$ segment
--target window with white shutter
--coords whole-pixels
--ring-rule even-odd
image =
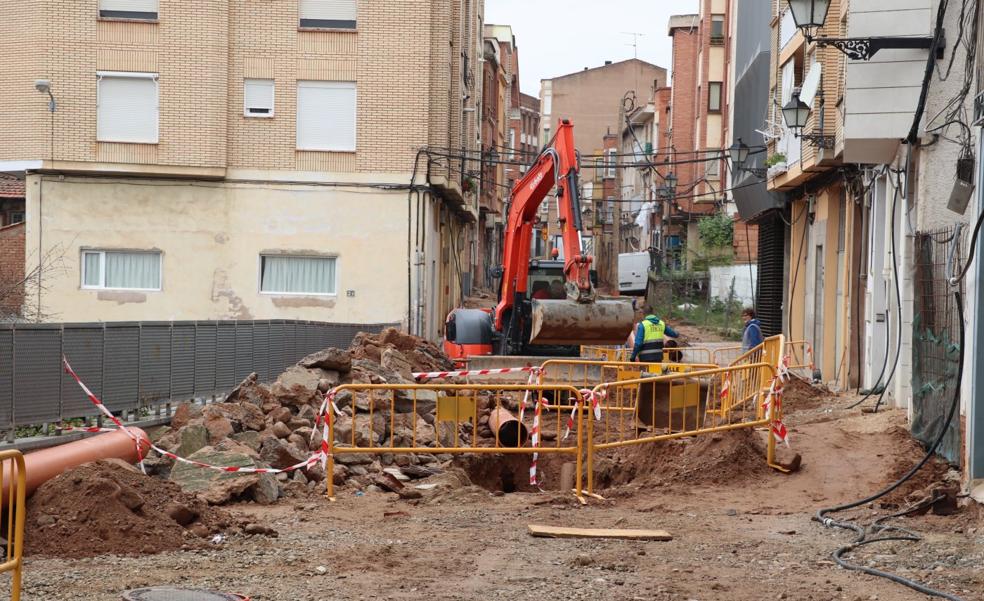
[[[114,72],[98,72],[97,113],[97,140],[110,142],[155,143],[159,141],[158,121],[159,117],[158,85],[157,74],[149,73]]]
[[[356,91],[355,82],[299,81],[297,92],[297,108],[296,141],[298,150],[337,151],[356,151]]]
[[[357,10],[357,0],[299,0],[300,27],[323,28],[335,28],[352,29],[356,28]]]
[[[158,20],[158,0],[99,0],[99,16],[105,18],[118,18],[148,20]]]
[[[248,117],[272,117],[274,114],[274,80],[270,79],[244,79],[244,115]]]

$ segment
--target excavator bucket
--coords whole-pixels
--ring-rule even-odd
[[[600,299],[587,303],[580,303],[570,300],[532,300],[532,326],[530,343],[541,345],[593,345],[624,344],[634,324],[634,311],[630,300],[612,299]]]

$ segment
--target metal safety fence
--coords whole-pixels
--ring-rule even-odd
[[[728,366],[740,358],[744,353],[742,345],[735,345],[731,346],[718,347],[713,350],[711,362],[719,366]]]
[[[805,340],[799,340],[795,341],[787,341],[785,347],[785,357],[788,357],[786,367],[789,369],[808,369],[811,377],[815,368],[812,344]]]
[[[9,573],[11,578],[10,589],[11,601],[20,600],[23,563],[24,528],[26,513],[26,471],[23,455],[17,450],[0,451],[0,481],[3,485],[0,489],[0,526],[5,543],[3,561],[0,565],[0,573]]]
[[[531,481],[536,481],[536,461],[539,454],[568,456],[575,464],[574,493],[582,499],[582,463],[584,454],[582,396],[578,389],[570,385],[462,384],[350,384],[336,387],[332,399],[335,417],[328,419],[328,430],[324,444],[327,455],[327,495],[334,497],[333,471],[335,461],[341,456],[351,455],[446,454],[525,454],[531,456]]]
[[[541,384],[568,384],[583,389],[589,389],[601,383],[614,382],[641,377],[641,373],[653,373],[657,374],[687,372],[697,369],[707,369],[715,366],[708,364],[673,363],[644,363],[624,361],[561,359],[550,359],[540,365],[537,382]]]
[[[781,405],[778,401],[780,388],[774,366],[759,362],[727,367],[667,374],[602,384],[595,387],[588,396],[592,399],[599,399],[600,421],[589,420],[586,438],[587,454],[587,492],[594,495],[594,466],[597,455],[608,450],[635,445],[661,442],[677,438],[707,435],[728,430],[762,428],[769,429],[766,457],[767,463],[775,468],[775,434],[772,425],[781,422]]]
[[[667,347],[664,351],[664,360],[673,363],[708,364],[713,362],[713,350],[708,348],[684,346],[682,347]],[[628,362],[631,357],[632,349],[624,347],[581,346],[581,358],[615,362]]]
[[[261,320],[257,321],[207,321],[16,324],[0,324],[0,430],[13,430],[18,426],[43,424],[98,415],[96,409],[62,370],[62,359],[65,355],[94,392],[115,413],[158,411],[169,403],[224,394],[253,371],[266,382],[306,355],[330,346],[346,348],[359,331],[378,332],[390,324],[341,324],[285,320]]]

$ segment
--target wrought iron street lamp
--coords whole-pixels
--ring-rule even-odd
[[[881,49],[933,49],[935,45],[938,58],[942,58],[945,44],[941,37],[938,45],[934,36],[914,37],[885,36],[862,38],[841,38],[819,37],[815,35],[824,24],[830,5],[830,0],[787,0],[796,27],[802,31],[807,41],[815,43],[819,46],[834,46],[852,60],[868,61]]]
[[[740,138],[730,146],[729,149],[730,158],[734,169],[738,170],[742,169],[749,156],[750,149]]]
[[[817,129],[820,133],[803,134],[802,130],[806,127],[812,108],[800,99],[800,89],[794,89],[789,102],[781,108],[786,127],[791,130],[796,138],[800,138],[818,148],[833,149],[835,141],[834,136],[829,136],[822,133],[824,129],[824,100],[821,92],[820,97],[820,115]]]
[[[765,178],[767,170],[765,168],[747,167],[746,165],[750,152],[749,146],[743,142],[744,141],[740,138],[730,146],[728,150],[732,165],[732,169],[735,173],[742,172],[746,172],[760,178]]]

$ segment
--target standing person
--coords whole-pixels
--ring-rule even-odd
[[[633,350],[630,361],[662,363],[663,359],[663,352],[664,342],[666,337],[676,338],[680,335],[657,316],[648,314],[637,327]]]
[[[764,341],[759,320],[757,319],[755,310],[749,306],[742,311],[742,318],[745,323],[742,338],[742,352],[746,352],[759,345]]]

